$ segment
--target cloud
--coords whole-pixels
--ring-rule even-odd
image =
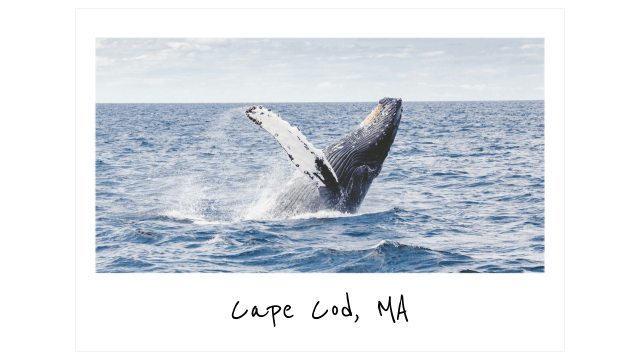
[[[544,48],[544,44],[526,44],[522,46],[521,45],[521,49],[538,48]]]
[[[360,58],[363,56],[345,56],[343,57],[334,57],[327,59],[330,60],[350,60]]]
[[[101,38],[97,38],[96,41],[96,49],[100,49],[117,47],[118,43],[118,41],[115,41],[109,44],[105,43],[106,39],[107,40],[109,39]]]
[[[473,90],[483,90],[485,87],[485,85],[461,85],[461,87],[466,89]]]
[[[229,38],[189,38],[184,40],[188,41],[189,43],[208,44],[223,44],[232,42],[236,40],[237,39]],[[246,41],[249,42],[257,42],[255,41]]]
[[[96,58],[96,66],[100,67],[101,66],[106,66],[113,65],[114,61],[114,59],[110,59],[106,57],[102,57],[98,56]]]
[[[328,82],[323,82],[319,84],[316,86],[319,88],[332,88],[336,86],[335,84]]]
[[[535,88],[535,90],[537,90],[544,91],[544,87],[539,87]]]
[[[190,48],[190,44],[185,42],[168,42],[166,45],[170,47],[174,50],[185,50]]]
[[[155,85],[160,84],[164,82],[164,79],[160,78],[158,79],[146,79],[145,78],[144,83],[152,85]]]
[[[425,86],[441,88],[444,87],[453,87],[456,85],[450,84],[438,84],[422,83],[418,83],[419,85],[423,85]]]
[[[383,57],[392,57],[405,58],[410,57],[410,54],[408,53],[387,53],[383,54],[379,54],[369,56],[378,58]]]
[[[507,46],[503,46],[505,47],[502,47],[498,50],[501,50],[502,51],[511,49],[511,47]]]
[[[144,54],[146,55],[143,55],[131,58],[122,58],[123,61],[138,60],[142,59],[148,56],[148,54]]]
[[[203,51],[211,49],[211,47],[206,45],[204,45],[196,44],[195,47],[198,50]]]
[[[437,56],[441,55],[445,53],[445,51],[431,51],[433,52],[428,52],[420,55],[430,57]]]

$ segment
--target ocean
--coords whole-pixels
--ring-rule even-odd
[[[357,214],[327,211],[281,219],[269,218],[264,211],[266,203],[297,171],[276,140],[245,117],[244,111],[253,104],[269,107],[292,125],[297,125],[315,147],[324,148],[352,131],[371,111],[378,102],[352,103],[96,104],[96,271],[100,273],[117,272],[446,272],[544,272],[544,101],[475,101],[471,102],[404,102],[403,116],[393,145],[378,177],[374,181]]]

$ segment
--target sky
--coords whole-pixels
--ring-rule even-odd
[[[263,39],[221,38],[172,39],[167,38],[96,38],[96,99],[98,103],[176,103],[281,102],[371,102],[386,97],[399,97],[406,101],[544,100],[544,38],[477,38],[473,39],[451,38],[394,38],[380,39],[330,38]]]

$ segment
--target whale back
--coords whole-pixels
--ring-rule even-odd
[[[401,118],[402,108],[402,99],[384,98],[365,120],[352,132],[323,150],[325,155],[335,172],[339,182],[341,193],[336,205],[340,211],[355,212],[363,200],[372,182],[382,170],[382,166],[394,141]]]

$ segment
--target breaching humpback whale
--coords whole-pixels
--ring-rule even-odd
[[[363,200],[373,180],[378,176],[396,135],[402,114],[402,99],[384,98],[354,131],[322,150],[316,148],[307,140],[298,127],[293,127],[274,112],[261,106],[252,106],[245,111],[248,118],[275,137],[298,170],[295,177],[273,198],[269,201],[267,213],[274,217],[283,217],[326,210],[334,210],[350,213],[355,213]]]

